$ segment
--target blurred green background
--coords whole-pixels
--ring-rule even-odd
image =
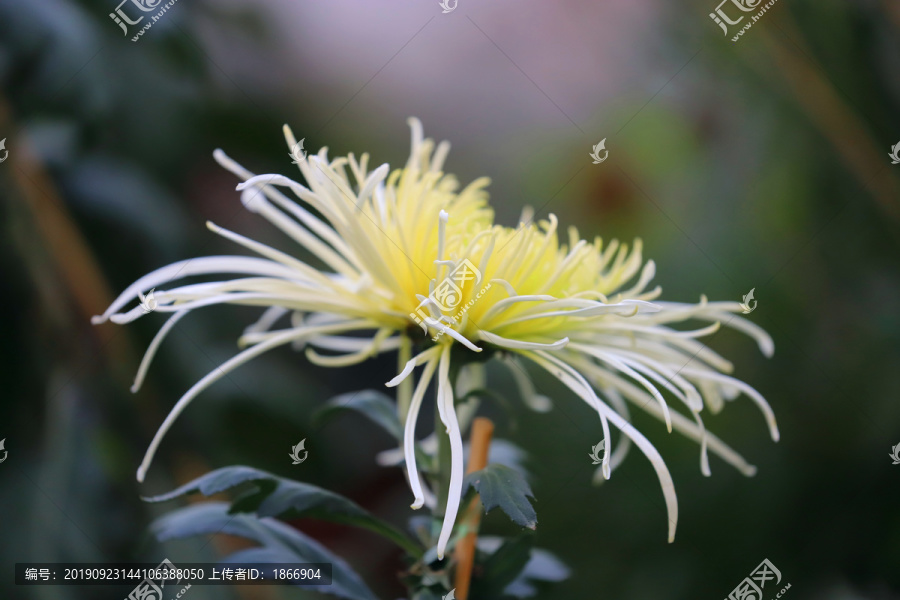
[[[0,133],[10,154],[0,167],[2,341],[0,431],[9,455],[0,468],[0,599],[123,598],[109,588],[14,587],[11,565],[26,561],[211,561],[234,547],[234,539],[194,540],[159,546],[145,531],[150,520],[173,506],[144,505],[139,496],[159,493],[211,469],[240,462],[344,493],[376,514],[404,526],[411,497],[400,470],[377,467],[375,454],[391,447],[390,437],[351,414],[319,426],[309,418],[317,406],[337,393],[381,386],[396,373],[392,356],[339,371],[317,368],[286,348],[264,356],[202,394],[171,431],[144,487],[133,476],[150,438],[173,403],[192,383],[234,353],[237,336],[259,311],[223,306],[192,314],[162,346],[143,391],[128,393],[140,357],[162,320],[152,315],[130,326],[91,326],[89,319],[138,276],[177,259],[240,251],[205,230],[206,219],[291,252],[296,250],[261,219],[242,209],[233,179],[211,160],[217,146],[255,172],[292,173],[280,127],[287,122],[312,151],[327,144],[333,155],[369,151],[375,162],[402,166],[408,151],[407,115],[422,118],[427,136],[453,142],[447,168],[464,182],[487,174],[498,222],[513,226],[524,205],[578,226],[582,236],[643,240],[667,301],[738,300],[753,287],[759,308],[749,317],[773,334],[776,354],[768,361],[745,336],[722,330],[707,342],[737,365],[736,375],[762,392],[776,411],[783,440],[770,443],[761,416],[745,398],[705,421],[708,427],[760,468],[749,480],[714,458],[711,479],[700,474],[697,447],[643,414],[635,422],[659,448],[674,477],[681,512],[676,541],[668,545],[662,495],[648,462],[635,452],[608,484],[595,488],[588,453],[602,435],[588,407],[544,378],[535,381],[557,404],[549,415],[518,411],[513,419],[487,406],[501,436],[525,448],[538,511],[537,545],[557,553],[573,570],[569,581],[541,591],[540,598],[679,599],[723,598],[766,557],[792,586],[785,597],[843,600],[900,598],[900,470],[887,455],[900,440],[900,262],[900,169],[887,155],[900,138],[900,5],[894,0],[838,1],[781,0],[735,43],[708,18],[716,2],[492,0],[482,3],[460,0],[456,11],[442,15],[437,2],[180,0],[135,43],[109,17],[116,0],[5,0],[0,3]],[[295,524],[347,559],[381,598],[400,598],[398,551],[371,533],[303,520]],[[291,588],[192,588],[189,598],[321,598]],[[303,437],[311,455],[302,467],[291,467],[286,454]],[[487,533],[516,531],[498,510],[484,520]],[[593,166],[587,153],[605,137],[610,159]],[[491,370],[490,384],[514,396],[504,372]]]

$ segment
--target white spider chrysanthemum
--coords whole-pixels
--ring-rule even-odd
[[[387,385],[396,387],[421,366],[418,382],[400,385],[399,412],[405,422],[404,453],[409,481],[418,509],[427,498],[415,462],[415,425],[429,382],[437,377],[437,410],[449,436],[451,455],[449,493],[437,550],[442,558],[458,513],[463,477],[463,445],[451,378],[451,350],[455,344],[469,351],[502,350],[528,404],[546,410],[546,399],[536,394],[515,356],[526,358],[553,375],[598,412],[606,445],[598,475],[608,479],[633,441],[649,459],[661,482],[669,517],[669,540],[674,539],[678,507],[671,477],[656,448],[628,422],[626,398],[700,444],[702,473],[709,475],[708,449],[749,476],[756,470],[705,428],[699,414],[705,407],[714,412],[743,392],[760,407],[774,441],[779,435],[771,408],[755,389],[728,375],[733,365],[696,340],[727,324],[754,337],[765,356],[773,354],[772,340],[762,329],[734,314],[742,309],[737,302],[676,303],[655,301],[661,289],[645,291],[656,270],[653,261],[642,262],[640,239],[633,246],[581,240],[575,228],[568,229],[568,244],[559,244],[555,215],[535,225],[525,216],[517,229],[494,225],[482,178],[460,190],[456,178],[441,171],[450,145],[423,138],[420,121],[411,118],[412,150],[405,168],[391,172],[387,163],[370,171],[368,154],[328,160],[326,147],[313,156],[295,155],[306,186],[281,175],[254,175],[217,150],[214,158],[243,181],[238,186],[244,206],[275,225],[322,263],[318,267],[211,223],[207,227],[258,256],[208,256],[178,262],[152,272],[129,286],[95,322],[127,323],[147,314],[140,305],[123,310],[141,294],[155,287],[156,312],[173,313],[149,346],[132,389],[136,392],[159,345],[178,320],[195,308],[224,303],[267,307],[257,323],[248,328],[238,342],[245,349],[200,380],[180,398],[156,434],[137,473],[141,482],[164,435],[194,397],[244,362],[281,345],[303,346],[310,362],[330,367],[357,364],[379,353],[398,350],[407,363]],[[229,275],[228,279],[163,288],[173,280],[202,275]],[[694,319],[711,324],[691,332],[672,329],[671,324]],[[610,454],[610,423],[624,434],[622,443]],[[691,418],[669,408],[663,393],[683,404]],[[287,147],[294,148],[297,140],[285,126]],[[291,190],[307,208],[287,198],[281,190]],[[275,325],[288,314],[290,324],[278,329]],[[412,357],[413,345],[422,350]]]

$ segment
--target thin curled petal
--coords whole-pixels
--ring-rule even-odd
[[[431,358],[426,364],[412,397],[404,428],[403,447],[408,479],[415,498],[411,508],[418,509],[422,507],[426,500],[421,484],[415,461],[415,429],[419,411],[425,394],[438,363],[437,358]]]
[[[659,479],[665,500],[669,525],[669,531],[668,540],[671,544],[674,540],[678,517],[678,505],[673,482],[664,461],[654,446],[637,430],[615,412],[606,407],[604,403],[598,403],[598,408],[610,422],[631,439],[650,461]],[[568,387],[586,401],[592,404],[589,394],[577,380],[564,370],[543,357],[533,354],[529,357],[559,379]]]
[[[461,499],[463,478],[463,447],[460,428],[457,419],[453,399],[453,393],[449,377],[450,345],[444,347],[440,360],[439,375],[438,404],[442,409],[440,413],[442,421],[447,428],[451,451],[451,473],[446,507],[442,526],[437,547],[438,558],[442,559],[454,527]]]

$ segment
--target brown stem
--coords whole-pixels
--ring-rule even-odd
[[[468,596],[474,561],[477,533],[482,513],[480,505],[480,498],[476,495],[467,509],[463,522],[468,528],[468,534],[457,543],[455,553],[457,565],[455,576],[455,596],[460,600],[467,600]],[[479,417],[473,420],[470,453],[467,469],[467,474],[483,469],[487,466],[489,449],[494,427],[491,420],[483,417]]]

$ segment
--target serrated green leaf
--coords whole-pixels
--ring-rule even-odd
[[[388,396],[376,390],[365,390],[357,392],[344,394],[334,397],[315,413],[314,420],[319,421],[324,421],[344,410],[353,410],[359,412],[384,429],[400,442],[403,438],[403,427],[398,416],[395,402]]]
[[[233,466],[215,470],[168,493],[144,499],[150,502],[159,502],[173,499],[190,493],[199,492],[208,496],[247,483],[253,483],[255,489],[235,500],[231,506],[230,513],[242,513],[253,512],[262,517],[279,517],[288,519],[306,517],[337,522],[370,530],[393,541],[415,557],[421,556],[422,549],[398,529],[374,516],[347,498],[314,485],[282,478],[270,473],[247,466]]]
[[[345,561],[308,536],[276,520],[269,518],[262,519],[250,514],[229,514],[227,503],[208,502],[179,509],[160,518],[151,525],[151,529],[160,541],[196,536],[222,533],[243,537],[258,543],[263,547],[237,555],[241,560],[279,558],[279,562],[326,562],[332,564],[332,586],[302,586],[350,600],[378,600],[360,577]]]
[[[463,490],[463,496],[471,485],[476,489],[487,512],[498,506],[516,523],[530,529],[535,529],[537,522],[536,514],[528,498],[534,498],[531,488],[520,472],[503,465],[497,464],[491,464],[484,469],[469,474],[464,481]]]

